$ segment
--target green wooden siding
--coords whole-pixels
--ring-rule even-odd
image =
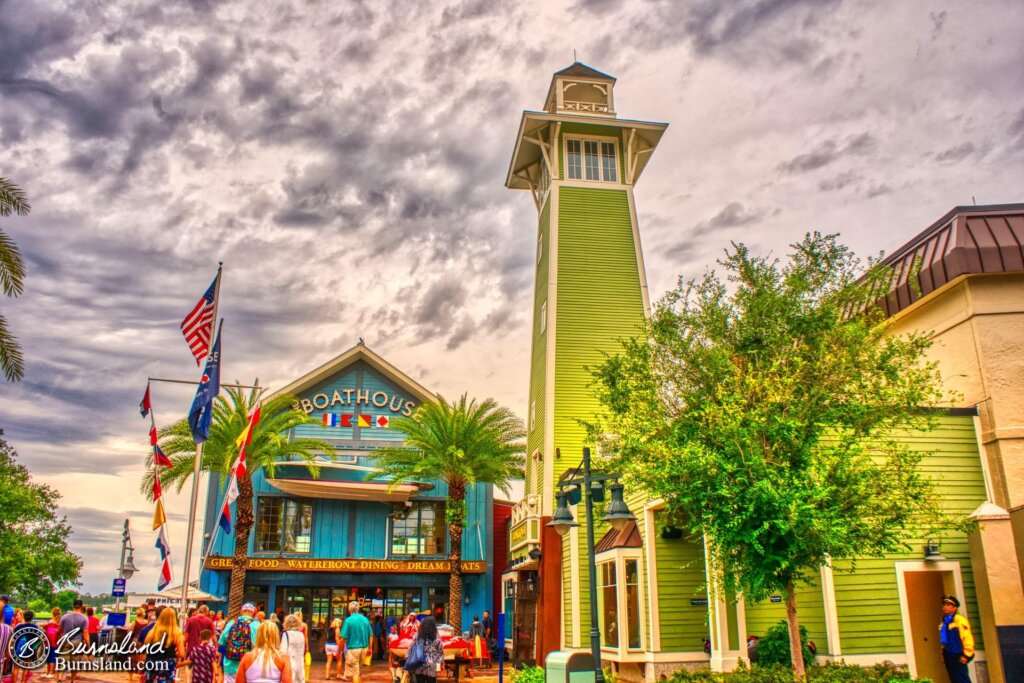
[[[535,424],[527,439],[527,453],[530,457],[536,449],[543,451],[545,427],[545,405],[546,349],[548,332],[540,334],[540,313],[542,306],[548,299],[549,285],[548,278],[550,258],[550,202],[545,202],[539,218],[538,231],[542,239],[542,250],[540,262],[536,267],[535,296],[533,311],[533,335],[529,397],[531,404],[527,406],[528,418],[531,405],[535,405]],[[543,486],[543,465],[535,462],[533,467],[528,467],[525,488],[528,493],[539,493]],[[551,305],[549,301],[548,306],[549,312]]]
[[[834,576],[842,650],[845,655],[904,651],[902,616],[896,580],[896,562],[900,560],[922,560],[925,537],[909,539],[910,551],[881,558],[857,559],[855,571],[850,571],[852,563],[837,561]],[[917,449],[928,452],[921,465],[922,469],[939,484],[940,495],[936,503],[958,518],[969,516],[986,498],[973,420],[970,416],[943,416],[934,431],[903,434],[902,439]],[[940,536],[942,553],[947,559],[960,561],[966,602],[964,607],[972,624],[978,625],[977,599],[966,533],[946,532]],[[981,627],[975,629],[977,648],[983,648]],[[936,628],[941,618],[941,611],[936,600]]]
[[[704,605],[691,605],[691,599],[704,600],[707,596],[705,582],[705,563],[702,543],[685,539],[665,540],[658,531],[654,536],[658,581],[658,615],[660,627],[661,651],[701,652],[703,647],[702,638],[709,637],[708,616],[708,607]],[[663,513],[657,512],[655,516],[655,529],[660,530],[665,523]]]
[[[552,325],[556,330],[554,413],[554,442],[562,457],[554,462],[555,480],[566,470],[578,465],[587,435],[578,420],[590,420],[601,409],[590,388],[592,378],[586,366],[595,366],[604,360],[603,352],[615,353],[621,347],[620,340],[638,333],[644,313],[632,226],[626,192],[618,189],[559,187],[557,289],[556,318]],[[580,572],[580,596],[586,596],[590,586],[586,568],[586,535],[581,533],[578,547]],[[580,600],[580,632],[584,634],[590,629],[589,601]],[[569,572],[569,566],[566,561],[562,572]]]
[[[807,629],[809,639],[815,642],[819,654],[828,654],[827,632],[823,596],[819,581],[815,585],[803,585],[798,587],[796,592],[797,611],[799,623]],[[756,635],[763,638],[768,629],[787,617],[784,602],[773,603],[769,599],[761,602],[745,604],[747,636]],[[778,597],[784,601],[785,595],[780,593]]]

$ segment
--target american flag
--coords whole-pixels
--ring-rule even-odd
[[[220,274],[219,272],[203,296],[181,324],[181,330],[196,360],[198,366],[209,354],[211,341],[216,293]]]

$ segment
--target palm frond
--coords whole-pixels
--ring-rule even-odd
[[[0,176],[0,216],[9,216],[13,213],[24,216],[31,212],[31,207],[23,190],[6,177]]]
[[[6,318],[0,313],[0,368],[8,381],[17,381],[22,379],[24,375],[24,357],[15,337],[10,332],[8,328]]]
[[[0,230],[0,289],[6,296],[13,297],[19,296],[23,291],[23,283],[25,275],[24,260],[15,242],[7,234]]]

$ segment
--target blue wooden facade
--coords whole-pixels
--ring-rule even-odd
[[[449,575],[438,564],[448,556],[448,534],[441,507],[448,493],[444,481],[427,480],[402,491],[389,491],[385,480],[373,477],[374,449],[402,441],[403,435],[389,426],[392,418],[409,412],[434,396],[361,344],[281,390],[300,398],[299,405],[322,423],[296,428],[297,436],[317,436],[335,446],[335,460],[324,460],[319,479],[313,479],[303,465],[281,463],[271,477],[264,469],[252,473],[256,522],[249,538],[249,562],[263,567],[247,571],[246,597],[269,612],[302,610],[310,625],[314,646],[323,628],[354,598],[362,600],[372,615],[380,611],[384,617],[447,606]],[[467,492],[467,518],[462,547],[463,560],[475,563],[474,573],[464,574],[463,630],[468,629],[473,615],[491,609],[493,571],[491,554],[493,493],[491,485],[475,484]],[[230,571],[207,566],[233,554],[233,537],[221,533],[217,525],[224,494],[223,481],[214,476],[207,491],[204,548],[214,539],[201,574],[200,588],[215,595],[228,596]],[[306,560],[390,560],[386,571],[325,571],[324,567],[345,565],[317,563]],[[280,570],[289,559],[300,568]]]

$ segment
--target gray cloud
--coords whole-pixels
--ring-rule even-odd
[[[798,174],[813,171],[831,164],[844,156],[854,156],[863,155],[875,148],[877,141],[870,133],[866,132],[851,136],[841,143],[834,139],[825,140],[820,143],[812,150],[798,155],[778,165],[778,170],[788,174]]]
[[[695,225],[692,232],[694,236],[702,235],[720,229],[728,229],[747,225],[756,222],[768,214],[768,209],[762,208],[748,209],[738,202],[730,202],[712,217]]]
[[[969,141],[946,149],[936,154],[935,159],[940,162],[955,162],[960,161],[970,156],[976,152],[975,145]]]

